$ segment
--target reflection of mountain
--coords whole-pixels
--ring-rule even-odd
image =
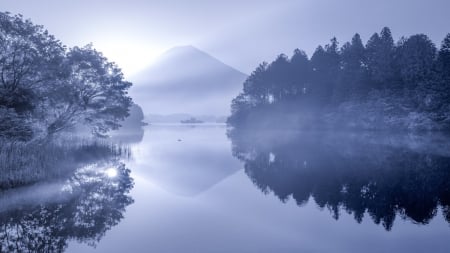
[[[241,165],[239,161],[231,156],[229,149],[229,142],[226,137],[224,127],[208,126],[207,125],[194,127],[188,126],[158,126],[154,125],[149,127],[144,140],[141,144],[139,152],[135,157],[142,169],[138,172],[150,178],[154,182],[167,191],[178,195],[187,196],[195,196],[209,189],[213,186],[234,173],[240,169]]]
[[[288,134],[269,132],[260,133],[244,132],[235,129],[228,132],[233,144],[233,154],[245,163],[245,171],[257,187],[265,193],[272,192],[283,202],[292,196],[300,207],[311,198],[322,208],[326,207],[330,210],[334,218],[338,219],[342,211],[352,213],[357,222],[361,222],[365,214],[369,215],[376,224],[381,223],[387,230],[391,229],[396,216],[421,224],[427,224],[436,214],[440,205],[447,221],[450,222],[450,157],[448,153],[426,148],[427,142],[420,142],[421,138],[392,136],[392,137],[355,134],[329,135],[322,133]]]
[[[152,66],[135,77],[133,81],[134,85],[131,91],[131,95],[137,103],[143,107],[146,113],[168,114],[181,113],[188,113],[196,116],[209,114],[214,115],[228,115],[231,99],[240,91],[242,83],[246,77],[246,75],[221,62],[213,57],[191,46],[175,47],[168,51],[159,58]]]
[[[94,246],[105,234],[109,229],[118,224],[123,217],[126,207],[132,203],[133,199],[127,194],[133,186],[133,181],[130,177],[130,171],[122,164],[114,166],[117,174],[114,178],[104,172],[105,168],[101,167],[90,166],[78,171],[65,183],[57,187],[57,191],[50,194],[42,194],[41,188],[32,186],[33,190],[27,192],[33,196],[22,197],[20,201],[10,201],[17,197],[18,193],[14,190],[2,194],[0,198],[2,205],[0,212],[0,252],[62,252],[67,246],[68,240],[76,240]],[[24,201],[24,199],[32,199],[36,197],[41,199],[37,201]]]

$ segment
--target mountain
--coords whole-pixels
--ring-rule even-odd
[[[242,84],[247,76],[243,73],[223,63],[217,59],[202,51],[192,46],[183,46],[170,49],[165,53],[154,63],[146,69],[134,76],[131,80],[134,84],[130,93],[136,103],[141,105],[146,115],[152,114],[167,115],[173,114],[202,115],[224,116],[230,114],[230,104],[232,99],[239,93],[242,88]]]

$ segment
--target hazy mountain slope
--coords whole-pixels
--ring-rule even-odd
[[[230,112],[230,105],[232,98],[236,96],[242,88],[242,84],[246,77],[246,75],[231,67],[221,62],[215,58],[191,46],[185,46],[181,47],[176,47],[163,54],[154,64],[131,79],[134,85],[130,92],[136,103],[142,106],[145,114],[173,114],[184,113],[194,115],[228,115]]]

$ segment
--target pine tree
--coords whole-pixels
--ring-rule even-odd
[[[325,48],[319,46],[316,50],[311,58],[312,74],[311,96],[317,106],[321,107],[326,105],[330,103],[333,92],[337,82],[338,73],[339,71],[340,55],[336,38],[332,38],[331,43],[325,46]]]
[[[427,81],[423,89],[422,93],[427,94],[424,102],[425,106],[424,107],[430,111],[438,112],[438,115],[442,118],[446,118],[450,117],[450,112],[449,114],[450,106],[450,34],[448,34],[443,41],[436,60],[434,74],[432,79]]]
[[[294,97],[298,99],[305,96],[308,92],[310,88],[309,82],[311,70],[310,69],[310,65],[308,57],[305,52],[298,49],[294,50],[294,55],[290,58],[291,67],[293,74],[292,86],[291,91]]]
[[[370,79],[370,83],[373,88],[391,88],[395,81],[394,58],[393,59],[394,47],[394,42],[389,28],[386,27],[381,30],[381,37],[377,32],[372,36],[367,43],[366,48],[366,54],[368,74]]]
[[[441,47],[438,54],[437,63],[437,69],[439,73],[440,78],[449,86],[450,86],[450,32],[445,38],[442,43]]]
[[[281,101],[284,97],[288,95],[291,89],[292,78],[291,64],[290,66],[289,60],[287,56],[282,54],[277,57],[275,61],[272,62],[268,67],[266,75],[266,79],[269,84],[269,88],[268,92],[269,92],[268,102],[272,103],[276,101]]]
[[[339,81],[337,86],[335,87],[334,96],[333,98],[335,103],[339,103],[349,98],[359,98],[365,95],[367,91],[367,87],[365,86],[364,79],[366,70],[365,49],[359,34],[355,34],[353,38],[351,43],[347,43],[342,47],[341,52],[341,64],[340,68]]]
[[[266,78],[267,66],[269,65],[265,62],[264,62],[258,66],[246,80],[243,85],[243,97],[247,99],[249,104],[251,104],[254,106],[264,103],[267,99],[268,93],[268,86]]]
[[[428,80],[431,78],[433,66],[437,49],[431,40],[425,34],[418,34],[410,37],[399,45],[397,55],[398,55],[397,64],[400,72],[400,76],[404,87],[411,90],[416,88],[419,84]]]

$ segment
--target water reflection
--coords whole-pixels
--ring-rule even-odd
[[[123,217],[126,207],[134,201],[128,194],[133,186],[133,181],[128,170],[123,163],[106,163],[102,162],[86,166],[76,171],[72,177],[61,183],[37,185],[1,193],[0,198],[2,205],[0,211],[0,252],[63,252],[68,245],[68,241],[73,240],[95,246],[108,230],[119,223]],[[112,169],[115,175],[111,177]]]
[[[224,126],[218,125],[205,125],[201,126],[179,125],[174,124],[172,125],[152,125],[146,133],[144,141],[140,144],[139,148],[134,150],[133,155],[136,161],[134,172],[140,173],[143,177],[149,178],[167,191],[177,195],[188,197],[195,197],[206,191],[240,169],[240,163],[230,155],[229,146],[229,141],[224,133]]]
[[[376,224],[382,224],[386,230],[390,230],[397,216],[418,224],[428,224],[437,214],[440,207],[446,220],[450,223],[450,157],[447,136],[382,136],[374,134],[299,133],[271,132],[258,133],[233,129],[228,132],[232,145],[233,155],[244,162],[245,172],[257,187],[266,194],[272,192],[284,203],[291,196],[300,207],[312,198],[319,207],[329,209],[334,219],[339,219],[341,212],[350,213],[359,224],[367,214]]]

